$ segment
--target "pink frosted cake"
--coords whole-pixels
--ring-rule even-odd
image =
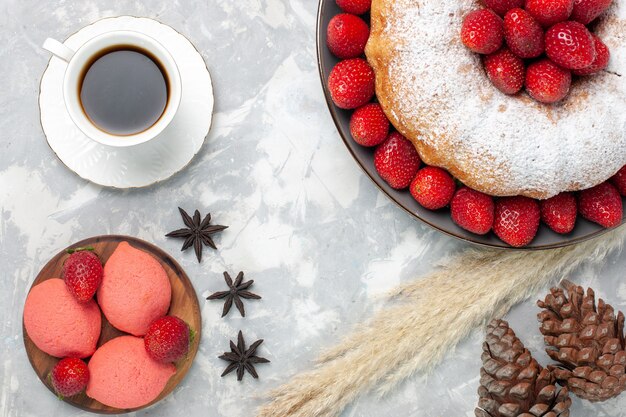
[[[167,313],[170,304],[171,294],[171,286],[166,272],[156,259],[149,254],[133,247],[126,242],[121,242],[105,264],[104,275],[101,286],[97,294],[98,302],[107,319],[114,327],[137,336],[145,335],[151,322]]]
[[[75,357],[84,358],[93,354],[100,335],[101,325],[101,314],[94,300],[84,303],[79,303],[69,292],[64,281],[57,278],[52,278],[33,287],[27,297],[24,309],[24,324],[27,334],[39,349],[55,357]]]
[[[124,409],[135,408],[145,405],[155,400],[163,390],[169,379],[177,371],[173,364],[162,364],[155,361],[148,356],[142,338],[130,336],[122,336],[111,340],[100,347],[94,354],[88,364],[90,376],[86,391],[88,396],[108,406]]]

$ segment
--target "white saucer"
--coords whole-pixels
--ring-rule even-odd
[[[64,42],[71,48],[77,48],[88,40],[104,32],[115,30],[135,30],[153,37],[167,48],[178,65],[182,81],[182,98],[178,112],[168,127],[156,138],[137,146],[125,148],[115,148],[102,145],[86,137],[74,124],[65,108],[62,87],[66,64],[56,57],[52,57],[42,77],[39,100],[42,127],[50,146],[64,164],[82,178],[100,185],[121,188],[144,187],[166,179],[183,169],[200,149],[210,129],[214,102],[211,78],[203,59],[188,39],[168,26],[152,19],[123,16],[103,19],[83,28]]]

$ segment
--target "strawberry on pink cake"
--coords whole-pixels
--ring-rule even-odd
[[[121,242],[105,264],[103,280],[97,295],[98,303],[109,322],[118,329],[136,336],[141,336],[145,335],[150,324],[156,319],[166,314],[169,308],[171,296],[171,286],[166,272],[156,259],[149,254],[133,247],[126,242]]]
[[[64,281],[58,278],[52,278],[33,287],[27,297],[24,309],[24,324],[27,334],[39,349],[55,357],[72,357],[85,358],[94,353],[100,335],[101,325],[101,315],[97,305],[93,300],[81,303],[69,292]]]
[[[131,336],[122,336],[113,339],[101,346],[93,355],[88,364],[90,376],[86,391],[88,396],[106,405],[122,409],[136,408],[154,401],[163,390],[171,376],[175,374],[176,370],[175,365],[160,363],[151,358],[146,351],[143,338]]]

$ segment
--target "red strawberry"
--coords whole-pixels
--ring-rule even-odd
[[[65,261],[63,265],[62,274],[69,292],[80,302],[86,302],[92,299],[93,296],[101,284],[103,276],[103,268],[100,260],[96,254],[90,250],[81,248],[72,251],[70,255]]]
[[[450,205],[452,220],[458,225],[464,229],[477,234],[483,235],[487,233],[491,230],[494,220],[494,202],[492,197],[467,187],[461,187],[454,195]]]
[[[483,63],[486,73],[492,84],[502,92],[506,94],[515,94],[520,91],[523,86],[525,77],[525,68],[524,61],[510,51],[507,47],[503,47],[498,51],[492,54],[484,56]]]
[[[365,104],[374,96],[375,90],[375,78],[374,71],[364,59],[358,58],[341,61],[335,65],[329,76],[328,83],[329,88],[332,99],[337,106],[344,109],[353,109]]]
[[[623,214],[622,200],[619,192],[617,188],[609,182],[604,182],[590,189],[584,190],[579,193],[579,213],[586,219],[599,224],[604,227],[608,228],[617,226],[621,223]]]
[[[370,103],[356,109],[352,115],[350,121],[350,131],[354,140],[360,145],[369,147],[378,145],[384,141],[388,135],[390,124],[379,103]]]
[[[545,48],[544,41],[544,33],[540,24],[527,12],[521,9],[517,8],[509,11],[504,18],[504,31],[507,44],[512,52],[521,58],[533,58],[542,54]]]
[[[351,58],[355,58],[363,54],[369,35],[369,27],[360,17],[347,13],[343,13],[334,16],[330,21],[327,30],[327,46],[334,55],[342,59]]]
[[[485,4],[490,8],[496,13],[501,16],[503,16],[510,10],[514,8],[519,8],[523,7],[524,0],[485,0]]]
[[[374,155],[374,161],[375,167],[378,173],[392,188],[399,189],[403,189],[408,187],[418,171],[421,161],[417,152],[413,144],[398,132],[392,132],[383,143],[376,148]]]
[[[461,38],[464,45],[472,51],[481,54],[490,54],[497,51],[502,46],[504,37],[504,32],[502,19],[492,11],[487,9],[481,9],[469,13],[465,18],[462,25],[461,34]]]
[[[447,206],[450,202],[455,192],[456,187],[455,182],[451,175],[446,171],[438,167],[430,166],[426,166],[417,173],[410,186],[410,191],[415,200],[424,207],[431,210],[436,210]]]
[[[179,318],[174,316],[165,316],[155,320],[149,327],[144,339],[145,347],[148,354],[155,360],[162,363],[176,362],[186,356],[193,338],[193,334],[188,324]]]
[[[610,52],[607,46],[596,36],[592,34],[596,51],[596,58],[590,66],[579,70],[573,70],[572,73],[580,76],[584,76],[593,74],[603,70],[607,67],[610,59]]]
[[[541,214],[542,221],[551,229],[557,233],[563,234],[570,233],[573,229],[575,225],[577,216],[577,205],[575,196],[571,193],[562,193],[540,202]]]
[[[592,34],[583,24],[571,21],[554,24],[546,33],[545,38],[545,45],[546,53],[553,62],[562,67],[568,69],[582,69],[590,66],[594,61],[597,55]]]
[[[336,0],[337,5],[344,11],[348,13],[356,14],[358,15],[363,14],[370,10],[372,0]]]
[[[528,245],[534,238],[537,232],[540,221],[540,210],[539,205],[536,200],[527,197],[519,196],[513,197],[506,197],[498,199],[495,204],[495,219],[493,229],[497,236],[506,243],[514,247],[522,247]]]
[[[526,11],[532,15],[542,26],[549,27],[557,23],[568,20],[568,19],[572,12],[574,5],[574,0],[526,0],[525,7]]]
[[[483,61],[487,75],[496,88],[506,94],[515,94],[520,91],[523,86],[525,78],[525,68],[523,60],[514,54],[508,48],[504,47],[493,54],[485,56]]]
[[[626,166],[624,166],[610,179],[613,184],[618,190],[622,196],[626,196]]]
[[[572,14],[571,14],[570,18],[585,25],[589,24],[603,13],[610,7],[612,0],[575,0]]]
[[[63,358],[53,368],[50,374],[50,379],[53,387],[57,394],[60,398],[73,396],[80,393],[86,388],[90,375],[88,367],[81,359],[75,358]]]
[[[525,87],[528,94],[536,100],[543,103],[554,103],[561,100],[568,94],[571,83],[571,72],[560,67],[548,59],[543,59],[529,65],[526,71]]]

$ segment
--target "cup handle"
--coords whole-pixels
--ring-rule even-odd
[[[47,38],[43,45],[43,49],[47,50],[57,57],[67,62],[70,61],[75,52],[71,49],[60,42],[56,40],[51,38]]]

